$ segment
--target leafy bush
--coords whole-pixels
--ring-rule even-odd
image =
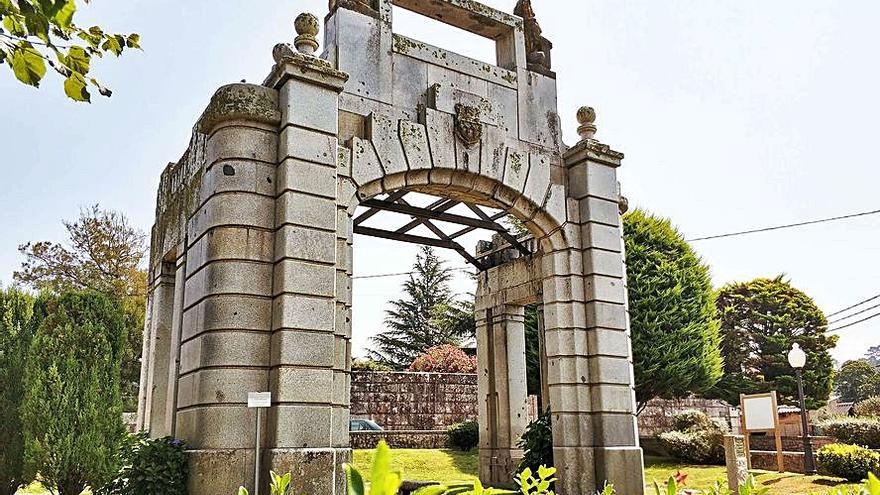
[[[842,443],[858,445],[873,449],[880,448],[880,418],[866,417],[834,417],[820,422],[818,425],[826,435],[833,437]]]
[[[108,495],[152,495],[160,493],[164,495],[187,495],[188,466],[182,441],[167,437],[152,440],[145,432],[129,436],[123,456],[125,463],[118,477],[104,493]]]
[[[672,420],[674,430],[679,431],[706,430],[718,427],[704,412],[693,409],[682,411],[674,416]]]
[[[479,442],[479,426],[477,422],[472,420],[451,425],[447,430],[449,437],[450,444],[455,447],[463,451],[468,451],[477,446]]]
[[[854,410],[856,416],[869,417],[880,417],[880,396],[872,396],[856,404]]]
[[[25,293],[14,289],[0,290],[0,447],[0,495],[13,495],[19,486],[27,483],[26,475],[24,471],[24,438],[22,433],[21,412],[21,405],[24,388],[23,382],[27,352],[32,338],[33,330],[30,322],[33,310],[33,298]]]
[[[856,445],[838,444],[828,444],[817,451],[817,459],[822,467],[828,472],[836,476],[855,482],[865,479],[869,473],[880,474],[880,453]]]
[[[527,425],[526,429],[517,445],[520,448],[524,451],[524,456],[519,466],[520,472],[528,468],[535,472],[541,465],[550,466],[554,465],[552,437],[551,414],[549,409]]]
[[[458,373],[475,373],[477,369],[476,358],[468,355],[458,347],[450,344],[444,344],[427,349],[424,353],[416,358],[411,365],[409,370],[419,372]]]
[[[701,464],[719,464],[724,462],[724,448],[723,443],[724,431],[704,413],[694,410],[689,410],[676,415],[673,419],[675,430],[659,434],[659,440],[664,449],[673,457],[680,460]]]
[[[126,336],[121,309],[105,295],[89,291],[71,291],[58,296],[41,296],[35,304],[33,318],[37,327],[28,355],[25,377],[25,396],[22,407],[26,461],[30,473],[39,473],[44,485],[60,495],[79,495],[88,485],[96,491],[113,481],[121,466],[121,454],[126,432],[122,420],[122,404],[120,390],[120,365],[124,351]]]

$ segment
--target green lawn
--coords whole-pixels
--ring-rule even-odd
[[[478,470],[476,449],[468,453],[446,450],[393,449],[392,454],[392,466],[402,471],[405,479],[412,480],[428,480],[442,482],[470,480],[476,477]],[[645,477],[647,486],[652,486],[654,480],[662,482],[678,471],[688,475],[685,487],[692,489],[704,489],[709,487],[717,480],[726,480],[725,468],[720,466],[703,466],[683,465],[672,460],[650,456],[645,459],[646,466]],[[777,473],[755,470],[754,474],[760,482],[771,489],[769,493],[784,495],[801,495],[826,492],[832,487],[841,486],[842,480],[820,476],[808,477],[792,473]],[[372,460],[372,450],[355,450],[354,455],[354,465],[369,478],[369,470]]]
[[[467,453],[451,450],[435,450],[393,449],[392,454],[392,466],[403,473],[405,480],[426,480],[442,482],[463,481],[474,479],[478,472],[478,458],[476,449]],[[654,457],[646,457],[646,484],[651,487],[653,480],[664,481],[676,471],[680,471],[688,475],[685,488],[700,489],[708,488],[717,480],[726,480],[725,468],[718,466],[702,466],[684,465],[669,459]],[[779,473],[763,471],[753,471],[757,479],[766,486],[770,487],[770,494],[789,495],[803,495],[811,493],[826,493],[830,488],[838,486],[843,487],[842,480],[820,476],[808,477],[792,473]],[[373,455],[373,450],[355,450],[353,456],[354,465],[369,479]],[[37,483],[28,488],[19,491],[17,495],[48,495]]]

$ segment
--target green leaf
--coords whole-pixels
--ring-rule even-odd
[[[88,73],[90,69],[90,64],[91,56],[82,48],[78,46],[72,46],[68,51],[67,55],[62,62],[65,65],[72,70],[80,73],[84,75]]]
[[[35,36],[46,43],[49,43],[49,19],[40,12],[35,12],[25,16],[25,24],[30,35]]]
[[[13,14],[3,17],[3,26],[9,31],[12,36],[21,37],[27,36],[27,30],[25,26],[25,17],[18,14]]]
[[[82,102],[90,102],[90,95],[87,89],[87,84],[85,79],[82,74],[75,72],[64,81],[64,89],[67,96],[75,101]]]
[[[55,24],[65,30],[70,29],[72,22],[72,18],[76,11],[76,5],[74,0],[68,0],[55,14],[53,18]]]
[[[46,64],[40,53],[28,42],[23,41],[11,52],[11,62],[14,74],[17,79],[26,84],[38,87],[41,80],[46,72]]]
[[[132,33],[127,37],[126,41],[126,45],[130,48],[140,49],[140,35],[136,33]]]
[[[125,39],[120,35],[113,35],[111,36],[107,36],[104,42],[101,47],[103,50],[108,51],[112,53],[117,56],[121,55],[125,43]]]
[[[247,489],[243,487],[240,487],[238,491],[238,495],[249,495],[249,493]]]
[[[357,469],[346,463],[343,467],[346,474],[347,488],[347,495],[366,495],[363,478]]]

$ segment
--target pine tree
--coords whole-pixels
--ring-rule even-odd
[[[34,319],[38,324],[28,355],[22,419],[24,428],[26,464],[31,475],[39,473],[44,484],[61,495],[77,495],[88,486],[98,490],[112,479],[118,468],[119,449],[125,434],[120,393],[120,364],[125,344],[125,329],[121,312],[117,305],[105,295],[89,291],[75,291],[56,296],[41,296],[35,305]]]
[[[787,354],[795,342],[808,354],[803,376],[807,408],[814,410],[826,405],[832,389],[833,363],[829,352],[836,344],[838,337],[826,334],[827,320],[823,313],[810,297],[779,276],[773,279],[761,278],[749,282],[729,284],[720,290],[717,301],[722,324],[722,352],[725,361],[724,375],[711,394],[737,405],[740,393],[750,394],[777,390],[781,403],[796,404],[798,395],[795,372],[787,361]]]
[[[24,471],[24,442],[21,419],[21,404],[24,391],[24,369],[28,350],[32,337],[31,319],[33,311],[33,297],[16,289],[0,290],[0,447],[0,495],[13,495],[19,486],[28,483]]]
[[[452,275],[430,247],[423,247],[413,266],[413,272],[404,285],[405,298],[390,302],[392,309],[387,310],[385,322],[387,329],[372,338],[375,348],[370,352],[375,359],[401,369],[407,368],[421,354],[429,348],[444,344],[460,345],[463,339],[474,334],[473,311],[470,305],[456,300],[449,286]]]

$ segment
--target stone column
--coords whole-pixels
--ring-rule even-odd
[[[605,481],[613,483],[620,493],[643,494],[643,468],[642,453],[638,443],[632,358],[621,235],[618,186],[616,170],[624,156],[593,139],[595,115],[591,108],[583,108],[578,112],[582,141],[566,152],[564,158],[568,170],[569,198],[576,201],[578,210],[568,217],[578,219],[582,252],[582,279],[571,291],[584,296],[584,321],[575,321],[574,328],[584,328],[585,346],[574,350],[577,357],[573,358],[577,380],[589,385],[589,394],[580,405],[589,404],[588,414],[581,414],[581,427],[590,437],[589,449],[576,455],[590,456],[595,466],[595,486],[600,488]]]
[[[136,427],[137,431],[148,431],[149,426],[146,418],[148,391],[148,382],[149,370],[151,359],[150,351],[151,331],[152,299],[148,295],[145,311],[145,319],[142,337],[141,367],[139,381],[139,385],[138,406],[136,418]]]
[[[292,491],[300,493],[344,494],[343,463],[350,461],[351,452],[347,444],[348,419],[347,388],[347,327],[336,329],[339,305],[350,304],[350,284],[346,283],[346,270],[337,254],[339,226],[337,222],[337,167],[338,95],[348,77],[310,54],[316,48],[317,18],[305,15],[297,17],[297,52],[286,45],[275,46],[276,66],[266,83],[278,90],[281,115],[275,194],[275,227],[276,235],[272,308],[272,352],[270,366],[270,390],[273,396],[273,406],[269,412],[267,466],[277,472],[293,472]]]
[[[498,485],[509,485],[523,455],[517,445],[528,423],[524,319],[524,306],[503,305],[490,309],[477,311],[478,393],[478,403],[480,423],[480,480],[487,484]]]
[[[279,118],[277,92],[270,88],[249,84],[233,84],[218,89],[196,128],[207,137],[199,189],[192,194],[193,213],[187,224],[186,280],[181,324],[177,414],[177,436],[188,444],[190,463],[189,493],[193,495],[234,494],[240,484],[253,491],[255,432],[255,413],[247,407],[247,392],[268,390],[271,329],[275,193]]]
[[[176,423],[178,399],[178,382],[180,359],[180,348],[186,276],[186,258],[185,253],[177,259],[176,266],[174,289],[174,298],[172,320],[169,366],[167,372],[167,398],[165,412],[165,418],[164,432],[170,436],[176,436]]]
[[[162,262],[157,268],[159,272],[154,278],[150,293],[151,325],[149,347],[149,362],[146,394],[144,424],[154,439],[168,435],[165,423],[168,394],[168,372],[170,364],[173,314],[175,285],[174,264],[169,262]]]

